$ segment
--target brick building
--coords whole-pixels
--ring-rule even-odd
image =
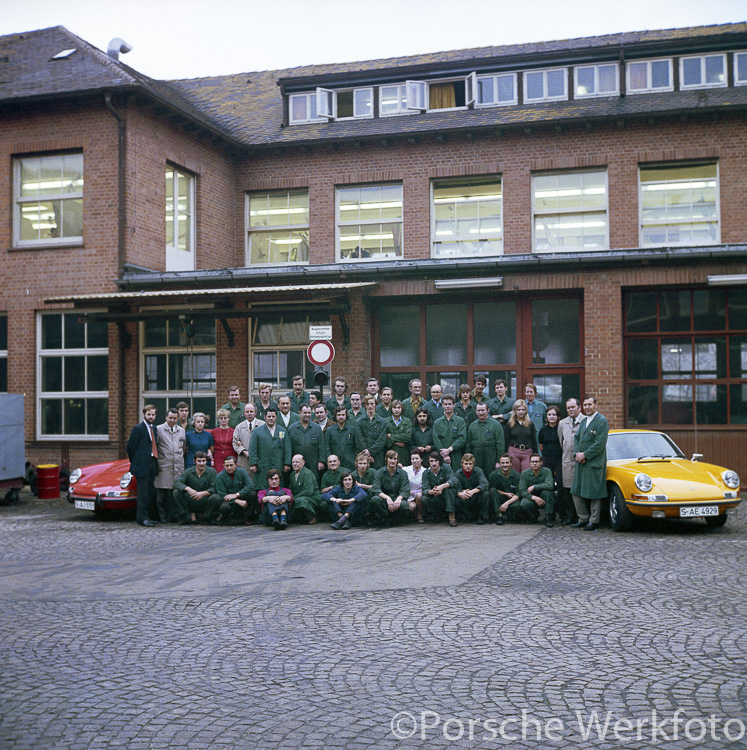
[[[747,474],[747,216],[747,23],[655,31],[179,81],[153,81],[122,64],[120,43],[103,53],[61,27],[0,37],[0,246],[5,250],[0,318],[0,389],[25,393],[27,454],[33,461],[61,457],[75,464],[119,456],[145,401],[163,409],[181,399],[210,414],[224,402],[229,384],[253,394],[265,380],[284,392],[298,370],[314,375],[305,358],[309,323],[332,324],[336,355],[331,371],[361,389],[372,373],[403,398],[414,375],[452,390],[478,373],[510,381],[513,396],[532,380],[544,401],[561,404],[568,396],[594,392],[613,427],[640,425],[666,429],[686,452],[695,450]]]

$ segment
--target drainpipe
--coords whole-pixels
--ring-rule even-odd
[[[118,241],[117,264],[117,276],[120,280],[123,276],[125,253],[126,224],[125,201],[125,167],[126,119],[112,106],[112,93],[105,93],[105,104],[107,109],[117,121],[118,127]],[[125,434],[125,387],[125,347],[122,332],[119,332],[119,379],[118,396],[119,400],[118,437],[120,449],[120,455],[124,456]]]

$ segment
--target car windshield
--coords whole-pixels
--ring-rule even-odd
[[[681,458],[685,457],[668,436],[661,433],[654,433],[635,432],[631,433],[618,433],[609,435],[607,447],[607,460],[636,459],[645,457],[664,458]]]

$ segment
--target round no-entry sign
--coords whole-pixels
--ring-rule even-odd
[[[335,350],[331,342],[324,340],[311,341],[307,349],[307,356],[310,362],[316,366],[323,366],[329,364],[333,359],[335,355]]]

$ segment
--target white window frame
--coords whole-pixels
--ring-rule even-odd
[[[582,65],[574,67],[573,73],[574,85],[574,99],[611,97],[619,95],[619,64],[615,62],[609,62],[589,65]],[[600,69],[604,67],[610,67],[614,68],[614,73],[615,87],[613,91],[600,92],[599,87]],[[578,75],[580,70],[587,70],[591,68],[594,72],[594,91],[590,93],[579,93],[579,88]]]
[[[727,66],[726,55],[721,52],[716,54],[707,54],[687,56],[679,58],[679,84],[681,90],[687,90],[709,88],[721,88],[727,86]],[[706,60],[710,58],[719,58],[722,62],[722,69],[723,81],[712,83],[705,82],[706,66]],[[700,64],[700,82],[693,84],[686,84],[684,81],[684,65],[687,60],[699,60]]]
[[[46,358],[61,358],[63,362],[63,389],[64,387],[64,362],[66,358],[97,356],[110,356],[108,345],[104,347],[96,347],[68,348],[64,346],[64,316],[74,313],[69,309],[62,310],[47,310],[38,312],[36,316],[36,436],[39,441],[49,441],[74,440],[78,442],[108,441],[112,415],[109,415],[106,433],[89,435],[72,433],[50,434],[42,434],[42,401],[47,400],[63,400],[76,398],[85,400],[102,399],[109,401],[109,390],[95,391],[91,390],[73,391],[44,391],[42,361]],[[63,347],[56,349],[42,349],[42,319],[51,315],[62,315]],[[87,379],[87,360],[85,367]]]
[[[165,262],[166,271],[188,271],[195,270],[196,264],[196,253],[195,249],[196,241],[195,192],[196,179],[193,174],[171,163],[167,163],[165,177],[167,182],[172,178],[172,204],[169,212],[168,197],[166,197],[165,212],[166,229]],[[188,200],[187,215],[183,216],[178,197],[178,186],[181,179],[188,181]],[[179,225],[183,221],[188,224],[186,234],[188,241],[188,249],[178,247]],[[169,233],[168,229],[169,213],[171,214],[172,242],[169,242]],[[174,175],[170,179],[169,174]]]
[[[733,56],[733,64],[734,86],[742,86],[747,85],[747,75],[744,79],[740,79],[738,75],[738,66],[739,59],[743,57],[747,62],[747,51],[742,51],[738,52],[735,52]]]
[[[638,173],[639,235],[639,247],[684,246],[694,245],[690,242],[672,243],[667,242],[663,245],[655,244],[644,244],[643,201],[643,182],[641,178],[641,170],[646,168],[665,167],[673,168],[680,167],[685,168],[698,165],[686,162],[670,164],[647,164],[639,165]],[[712,242],[705,243],[693,246],[704,247],[721,244],[720,185],[720,173],[719,162],[712,162],[716,168],[716,174],[715,178],[716,184],[715,217],[716,235]],[[647,226],[664,226],[680,224],[693,223],[693,220],[683,220],[679,222],[673,221],[650,222]],[[689,180],[664,180],[652,184],[667,185],[674,185],[683,183]]]
[[[323,116],[319,116],[318,110],[317,91],[289,94],[288,101],[289,106],[288,117],[289,125],[316,122],[324,122],[328,119]],[[295,98],[301,98],[305,99],[307,116],[305,118],[294,119],[294,110],[293,103]],[[312,100],[314,111],[318,113],[313,118],[307,115],[311,110]]]
[[[139,337],[140,375],[139,390],[142,406],[150,401],[166,399],[167,407],[173,406],[180,400],[190,401],[195,398],[213,398],[217,409],[219,405],[217,398],[217,384],[218,350],[217,336],[213,345],[205,344],[169,345],[167,332],[167,343],[162,346],[146,347],[145,327],[148,321],[144,320],[139,323]],[[213,389],[198,390],[167,388],[161,391],[145,389],[146,371],[146,356],[166,355],[167,379],[169,367],[168,356],[176,354],[182,354],[190,356],[213,355],[216,369],[215,378],[215,385]],[[153,306],[149,311],[162,310],[164,317],[169,319],[169,325],[175,316],[179,317],[180,309],[172,307],[159,307]],[[212,429],[218,426],[215,414],[207,414],[209,419],[205,429]],[[184,314],[189,317],[191,313],[185,309]],[[194,415],[190,408],[190,419]],[[214,327],[218,321],[213,321]]]
[[[523,76],[524,91],[523,92],[523,100],[525,104],[549,101],[564,101],[568,99],[568,67],[556,67],[543,69],[524,71]],[[563,71],[563,94],[555,96],[548,95],[548,75],[557,71]],[[542,83],[543,93],[541,97],[531,98],[527,97],[527,77],[531,75],[537,75],[542,74]]]
[[[474,99],[476,108],[503,106],[510,106],[518,104],[518,77],[517,73],[499,73],[501,74],[479,75],[475,75],[474,92]],[[492,79],[494,92],[498,92],[498,81],[503,78],[509,78],[512,80],[513,92],[513,96],[511,100],[507,101],[499,101],[495,100],[488,102],[480,102],[478,95],[480,82],[487,79]]]
[[[4,313],[0,315],[0,325],[4,325],[5,329],[5,348],[0,348],[0,365],[4,365],[5,371],[5,382],[6,380],[5,388],[0,387],[0,393],[7,393],[7,374],[8,352],[7,346],[8,334],[8,315]]]
[[[570,170],[547,172],[535,172],[531,175],[532,237],[532,253],[545,254],[571,252],[597,252],[609,249],[609,233],[610,229],[609,210],[609,178],[607,169],[576,169]],[[605,208],[584,207],[560,209],[537,209],[534,180],[538,177],[557,174],[574,174],[582,175],[591,174],[604,174],[605,194]],[[604,212],[606,217],[605,242],[603,247],[575,247],[537,248],[536,225],[535,217],[539,215],[544,216],[580,216]]]
[[[13,180],[14,202],[13,225],[13,246],[21,248],[79,245],[83,244],[84,204],[81,208],[81,219],[80,234],[61,237],[29,239],[23,240],[21,230],[23,212],[34,212],[34,206],[47,202],[59,201],[64,216],[65,201],[83,201],[84,193],[84,171],[85,167],[83,154],[81,150],[67,152],[50,152],[38,154],[19,155],[13,158],[14,176]],[[64,157],[80,157],[80,179],[74,187],[80,189],[70,190],[71,184],[66,190],[60,183],[60,192],[34,196],[21,196],[22,164],[25,161],[64,158]],[[40,209],[37,207],[37,215],[41,221]],[[60,218],[60,224],[64,226],[64,217]]]
[[[401,83],[389,84],[383,85],[378,87],[379,109],[379,117],[386,117],[408,115],[415,113],[407,108],[407,97],[406,84]],[[385,112],[383,110],[382,103],[384,91],[388,89],[397,89],[397,111]]]
[[[672,58],[655,58],[644,60],[631,60],[626,63],[626,92],[629,94],[641,94],[657,92],[666,92],[674,90],[673,71],[673,62]],[[668,69],[669,85],[662,87],[654,87],[652,84],[652,64],[662,62],[668,63]],[[647,83],[645,88],[633,89],[630,82],[632,66],[643,64],[646,66],[646,75]]]
[[[364,262],[375,262],[385,260],[400,260],[404,258],[404,240],[403,236],[404,226],[404,197],[403,186],[401,182],[395,183],[375,183],[343,185],[335,186],[335,213],[336,223],[335,227],[336,241],[336,262],[341,263]],[[400,188],[401,202],[401,210],[399,219],[390,219],[382,218],[365,221],[357,218],[352,220],[346,221],[341,218],[340,195],[342,190],[371,187],[389,187],[396,186]],[[385,225],[399,226],[400,230],[400,254],[391,257],[345,258],[341,256],[341,237],[340,228],[346,226],[372,226]]]
[[[408,80],[405,82],[406,90],[406,105],[409,110],[413,110],[421,113],[427,111],[428,107],[428,82],[417,80]]]
[[[436,252],[436,245],[445,244],[443,240],[439,241],[436,232],[436,203],[435,192],[438,187],[450,184],[469,183],[470,177],[447,179],[435,179],[431,181],[430,189],[431,209],[431,258],[437,259],[442,258],[489,257],[495,257],[504,253],[503,241],[503,181],[501,175],[491,175],[490,179],[498,183],[500,194],[500,219],[501,225],[497,236],[500,237],[501,247],[500,252],[464,254],[460,253],[450,254]],[[497,239],[493,237],[478,234],[468,237],[460,237],[457,231],[452,241],[456,243],[467,241],[486,240]],[[454,203],[470,201],[477,205],[478,221],[480,220],[480,202],[486,198],[465,198],[461,201],[455,200]],[[486,183],[486,178],[473,178],[476,183]]]
[[[369,119],[373,117],[373,87],[358,87],[350,89],[344,89],[340,91],[318,87],[316,90],[317,113],[320,119],[327,119],[328,121],[337,120]],[[338,113],[338,94],[351,92],[353,99],[353,116],[340,117]],[[370,108],[370,112],[361,114],[357,110],[357,99],[356,95],[360,92],[367,92],[369,96]]]
[[[310,258],[309,227],[308,188],[296,188],[285,190],[253,191],[245,193],[245,267],[251,267],[293,265],[308,265]],[[306,199],[306,221],[304,222],[251,227],[251,197],[261,197],[275,195],[286,195],[290,206],[290,194],[305,195]],[[305,234],[305,238],[301,237],[302,243],[304,239],[307,247],[305,259],[299,259],[297,252],[294,258],[290,246],[288,250],[288,258],[285,262],[279,261],[268,261],[264,263],[256,263],[251,261],[252,249],[252,236],[271,235],[272,233]],[[289,208],[289,215],[294,211]],[[292,244],[289,239],[287,244]]]

